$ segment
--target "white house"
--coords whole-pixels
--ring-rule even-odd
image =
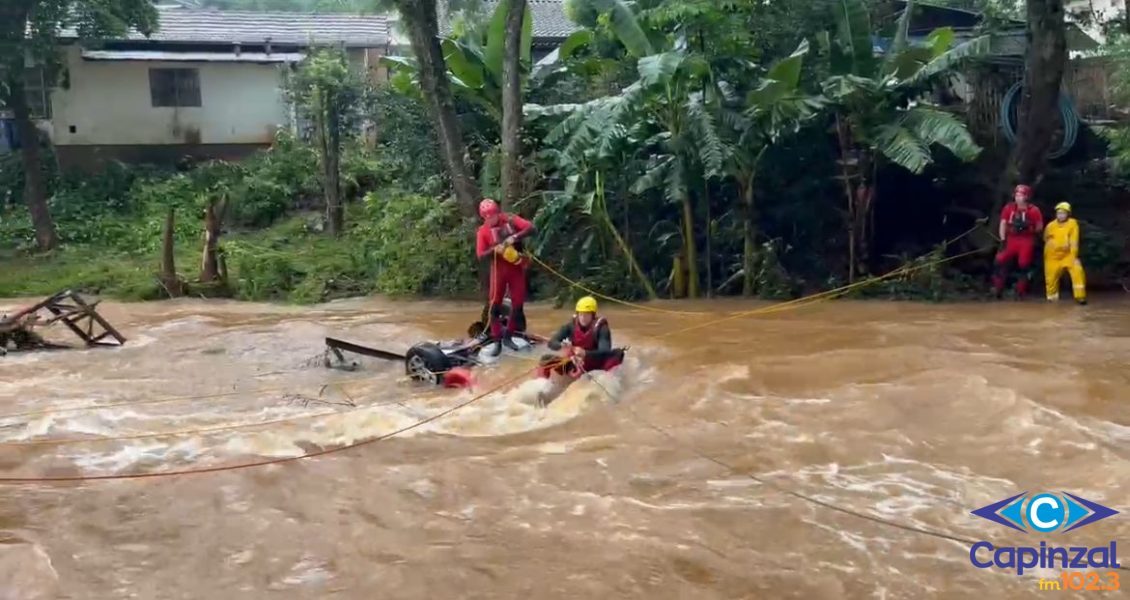
[[[64,36],[65,73],[49,96],[49,109],[43,116],[62,168],[93,168],[109,158],[131,162],[171,162],[185,156],[235,159],[270,144],[278,129],[291,123],[291,112],[284,100],[281,86],[284,70],[301,60],[312,45],[344,45],[352,62],[378,80],[385,75],[378,58],[388,52],[388,22],[384,16],[213,11],[160,6],[160,29],[148,38],[133,32],[127,38],[83,46],[70,33]]]
[[[284,71],[302,60],[311,46],[343,45],[352,63],[377,83],[387,79],[387,71],[379,64],[382,55],[411,53],[404,35],[395,35],[396,16],[223,11],[180,4],[158,6],[160,28],[148,38],[134,31],[124,39],[80,43],[74,32],[62,32],[65,72],[54,85],[46,85],[39,70],[28,69],[27,97],[32,113],[53,143],[63,169],[96,169],[106,161],[172,163],[184,157],[237,159],[270,144],[279,128],[293,125],[292,109],[285,103],[282,88]],[[534,31],[535,59],[549,52],[577,28],[564,15],[561,0],[530,0]],[[0,108],[0,153],[13,141],[11,115]]]

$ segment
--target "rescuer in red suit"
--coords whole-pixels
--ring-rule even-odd
[[[489,260],[491,273],[489,294],[490,316],[490,335],[494,343],[492,352],[498,355],[504,342],[511,349],[518,348],[510,338],[515,333],[524,333],[526,328],[524,305],[526,297],[526,272],[530,260],[523,255],[523,240],[536,232],[534,226],[527,220],[519,216],[503,213],[495,200],[483,199],[479,206],[479,214],[483,221],[477,232],[477,256],[479,260]],[[503,301],[508,292],[511,303],[511,311],[504,333],[502,323]]]
[[[1014,202],[1007,204],[1002,210],[999,227],[999,235],[1003,242],[1003,249],[996,255],[993,282],[994,293],[998,299],[1003,295],[1011,264],[1014,260],[1021,273],[1016,287],[1018,297],[1023,297],[1027,294],[1031,279],[1036,243],[1044,227],[1042,215],[1037,207],[1029,203],[1033,191],[1028,185],[1017,185],[1014,191]]]

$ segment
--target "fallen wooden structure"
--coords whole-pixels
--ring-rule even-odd
[[[7,349],[8,343],[14,343],[17,350],[67,348],[46,341],[33,329],[46,327],[61,322],[85,343],[86,347],[123,345],[126,340],[96,309],[98,302],[88,303],[78,294],[70,290],[64,290],[32,306],[23,309],[12,315],[0,315],[0,353]]]

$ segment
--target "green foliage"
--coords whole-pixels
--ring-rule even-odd
[[[0,72],[22,76],[26,59],[44,67],[48,80],[54,81],[62,66],[57,38],[62,30],[73,29],[81,40],[96,40],[121,37],[131,28],[147,34],[157,30],[157,13],[150,0],[37,0],[33,2],[8,2],[0,11]],[[0,103],[4,103],[8,85],[0,85]]]
[[[978,153],[959,116],[922,101],[925,93],[964,60],[986,51],[986,40],[955,45],[953,32],[943,29],[916,45],[891,4],[859,0],[768,2],[760,0],[578,0],[565,3],[568,14],[583,27],[537,73],[530,73],[528,35],[522,48],[528,98],[523,135],[526,198],[514,208],[533,218],[539,229],[532,250],[573,279],[620,298],[646,297],[640,276],[661,292],[668,290],[674,256],[696,247],[726,294],[743,287],[741,271],[748,268],[753,293],[783,299],[828,283],[845,260],[838,140],[829,134],[838,117],[851,128],[849,162],[865,154],[918,174],[931,167],[937,147],[948,149],[934,173],[955,168]],[[226,199],[223,244],[235,296],[245,299],[308,303],[357,294],[462,295],[476,290],[472,223],[466,223],[443,197],[447,187],[430,114],[419,95],[412,59],[391,57],[393,86],[366,91],[335,50],[318,51],[287,84],[307,124],[328,118],[346,139],[366,120],[377,132],[374,150],[349,138],[341,143],[341,189],[350,202],[348,225],[339,239],[320,235],[319,218],[303,212],[321,205],[319,148],[282,135],[273,148],[239,163],[211,162],[184,173],[159,173],[114,166],[92,178],[48,177],[64,247],[50,257],[16,256],[0,268],[0,293],[26,294],[63,283],[135,298],[154,296],[157,251],[166,207],[176,207],[178,265],[190,279],[199,265],[202,203]],[[467,161],[487,194],[498,185],[503,2],[484,12],[475,0],[451,4],[454,34],[441,42],[465,140]],[[935,299],[952,298],[983,282],[933,267],[874,288],[874,295]],[[35,239],[18,194],[19,164],[0,157],[1,246],[28,246]],[[1083,261],[1096,273],[1121,269],[1116,235],[1084,225]],[[264,0],[203,0],[211,5],[241,9],[338,10],[350,0],[283,0],[273,8]],[[531,288],[563,301],[575,299],[579,291],[540,273]],[[1130,163],[1130,133],[1108,133],[1117,167]],[[935,238],[888,243],[906,261]],[[872,37],[896,38],[892,50],[877,58],[872,52]],[[912,175],[880,167],[869,172],[914,180]],[[747,223],[753,240],[750,256],[743,256]],[[898,229],[881,220],[877,227],[885,236]]]
[[[327,48],[317,48],[310,52],[298,70],[288,73],[284,89],[288,100],[294,104],[301,116],[309,121],[312,126],[334,130],[344,137],[357,132],[365,111],[365,103],[368,99],[367,83],[361,74],[350,66],[346,55],[341,48]]]
[[[201,234],[201,219],[204,203],[210,196],[227,198],[226,226],[238,228],[261,228],[276,222],[288,212],[310,206],[319,193],[316,155],[313,149],[282,132],[271,148],[260,152],[239,163],[208,161],[187,172],[167,173],[153,169],[112,163],[96,175],[71,175],[59,179],[49,205],[57,221],[62,242],[71,245],[88,245],[134,253],[153,253],[158,251],[167,207],[177,208],[175,241],[179,244],[197,245]],[[387,184],[392,171],[373,153],[356,144],[348,147],[342,170],[352,196],[357,197],[379,185]],[[0,216],[0,243],[14,249],[32,244],[34,236],[30,221],[22,207],[12,207]],[[16,170],[12,177],[21,177]]]
[[[384,87],[375,91],[370,117],[377,125],[377,152],[383,163],[390,179],[404,189],[416,190],[426,194],[439,194],[441,190],[443,166],[431,117],[426,106],[418,96],[403,94],[389,87]]]
[[[897,25],[895,41],[887,52],[877,60],[873,56],[868,8],[864,0],[838,0],[839,19],[835,33],[826,33],[820,38],[831,75],[822,82],[822,90],[836,112],[846,121],[854,144],[884,156],[892,162],[914,173],[921,173],[933,160],[930,146],[941,145],[963,161],[973,160],[981,152],[963,122],[951,115],[932,108],[921,100],[923,85],[939,75],[948,72],[966,58],[987,53],[990,49],[989,38],[980,37],[953,47],[953,32],[945,28],[930,33],[925,46],[909,47],[906,34],[914,3],[909,2]]]
[[[7,206],[22,205],[24,201],[24,180],[22,158],[20,150],[0,155],[0,209]],[[41,148],[41,172],[48,189],[48,194],[53,193],[60,177],[53,150],[50,145],[44,144]]]
[[[1091,281],[1102,278],[1117,278],[1120,268],[1125,267],[1122,263],[1122,244],[1117,234],[1109,229],[1088,221],[1080,221],[1080,259],[1084,266]]]
[[[506,12],[509,4],[506,0],[497,3],[488,27],[481,31],[472,29],[462,36],[450,36],[441,40],[449,80],[455,93],[461,98],[474,104],[486,112],[497,125],[502,121],[502,75]],[[414,58],[394,57],[382,57],[383,62],[394,74],[396,88],[404,94],[418,87],[417,75],[418,67]],[[520,64],[524,81],[531,71],[532,33],[532,10],[525,10],[520,47]]]
[[[474,226],[462,220],[453,201],[439,202],[433,198],[418,196],[389,197],[379,193],[371,193],[365,199],[366,219],[356,228],[355,233],[367,258],[377,271],[376,286],[382,293],[397,295],[461,295],[474,290],[477,284],[474,256]]]

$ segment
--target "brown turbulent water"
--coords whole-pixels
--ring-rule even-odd
[[[835,302],[660,339],[662,332],[705,319],[614,309],[606,310],[618,342],[630,344],[629,361],[618,376],[578,382],[545,410],[532,404],[530,383],[496,394],[397,438],[318,458],[246,470],[164,478],[60,484],[0,484],[0,597],[97,599],[350,598],[904,598],[1029,597],[1053,570],[1017,575],[970,566],[967,546],[824,509],[704,459],[701,454],[828,503],[909,525],[1002,544],[1037,543],[969,514],[970,510],[1023,491],[1067,491],[1121,510],[1130,509],[1129,302],[1103,298],[1090,306],[1001,303],[939,306]],[[417,340],[457,337],[478,306],[353,299],[312,309],[201,301],[105,306],[104,312],[131,339],[123,349],[13,355],[0,359],[0,477],[153,472],[291,456],[371,438],[466,401],[472,392],[421,389],[403,380],[400,365],[366,361],[358,372],[328,371],[319,361],[324,334],[398,350]],[[159,438],[73,441],[265,421],[332,411],[336,414],[261,427]],[[1128,519],[1122,514],[1069,535],[1072,544],[1130,540]],[[521,373],[530,363],[515,359],[481,373],[481,390]],[[568,317],[567,311],[535,306],[530,327],[545,332]],[[51,413],[47,410],[220,393],[227,396]],[[668,308],[722,312],[750,308],[748,303],[663,304]]]

